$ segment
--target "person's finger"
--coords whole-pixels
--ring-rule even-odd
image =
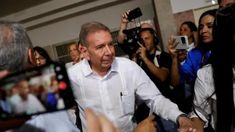
[[[144,47],[138,40],[137,43],[140,47]]]

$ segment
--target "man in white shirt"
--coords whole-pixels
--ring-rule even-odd
[[[97,22],[92,22],[84,24],[82,27],[79,38],[87,53],[87,57],[79,63],[69,69],[69,75],[74,91],[75,96],[80,109],[80,116],[83,124],[83,130],[85,127],[85,118],[83,109],[88,107],[92,108],[95,112],[106,115],[114,124],[117,127],[126,132],[133,131],[134,127],[132,120],[135,108],[135,100],[139,99],[145,102],[150,108],[154,112],[164,118],[179,123],[179,131],[195,131],[189,119],[185,117],[175,104],[171,102],[163,96],[161,94],[157,88],[142,69],[135,63],[127,59],[115,57],[115,52],[110,31],[105,25]]]

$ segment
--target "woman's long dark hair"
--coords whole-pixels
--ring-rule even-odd
[[[217,132],[234,132],[234,118],[235,114],[234,107],[234,102],[233,98],[235,95],[233,95],[233,84],[234,78],[233,71],[233,67],[235,64],[235,42],[234,38],[235,34],[235,6],[233,6],[233,10],[226,12],[218,11],[216,19],[214,26],[213,34],[214,42],[214,48],[212,52],[212,60],[213,74],[215,89],[215,91],[217,99],[217,121],[216,128]]]

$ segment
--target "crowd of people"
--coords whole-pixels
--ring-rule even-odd
[[[235,2],[232,0],[219,0],[220,8],[206,11],[199,17],[198,28],[192,21],[186,21],[181,24],[179,28],[179,35],[186,35],[189,43],[186,49],[176,49],[177,43],[175,38],[170,36],[167,46],[168,52],[160,48],[161,41],[153,25],[145,23],[139,27],[137,47],[134,51],[128,52],[130,47],[127,42],[127,35],[123,33],[129,22],[128,17],[129,11],[124,12],[121,16],[120,30],[117,37],[119,46],[129,55],[129,59],[115,56],[115,49],[112,38],[110,29],[105,25],[99,22],[88,22],[83,24],[78,37],[80,41],[77,43],[73,43],[68,46],[68,52],[71,58],[72,62],[66,64],[67,70],[75,98],[76,104],[70,109],[57,112],[36,115],[29,118],[22,118],[0,121],[0,131],[10,129],[15,129],[15,131],[45,131],[49,132],[60,131],[68,131],[79,132],[83,131],[92,132],[133,132],[156,132],[191,132],[235,132],[235,35]],[[33,47],[25,29],[18,22],[0,21],[0,79],[12,72],[20,71],[32,67],[49,64],[53,61],[48,54],[46,50],[38,46]],[[42,111],[55,108],[57,103],[52,100],[58,96],[56,90],[58,85],[51,77],[51,92],[47,93],[45,101],[50,102],[44,106],[41,100],[35,101],[36,97],[29,92],[29,88],[25,81],[19,82],[16,92],[12,91],[16,95],[21,98],[20,102],[15,102],[15,113],[22,112],[32,112],[29,106],[36,106],[33,112]],[[11,107],[7,106],[4,102],[8,99],[4,90],[0,89],[0,112],[11,111]],[[28,101],[34,102],[26,106],[24,102]]]

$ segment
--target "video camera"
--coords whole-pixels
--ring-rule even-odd
[[[132,54],[136,52],[136,51],[139,47],[139,46],[137,42],[141,42],[141,39],[139,38],[140,26],[136,26],[136,27],[130,29],[124,30],[123,31],[123,32],[126,36],[126,38],[124,42],[127,46],[129,51],[127,52],[131,54]],[[138,18],[143,15],[142,14],[142,13],[140,8],[138,7],[134,9],[129,12],[128,16],[128,20],[130,21],[134,19]]]

